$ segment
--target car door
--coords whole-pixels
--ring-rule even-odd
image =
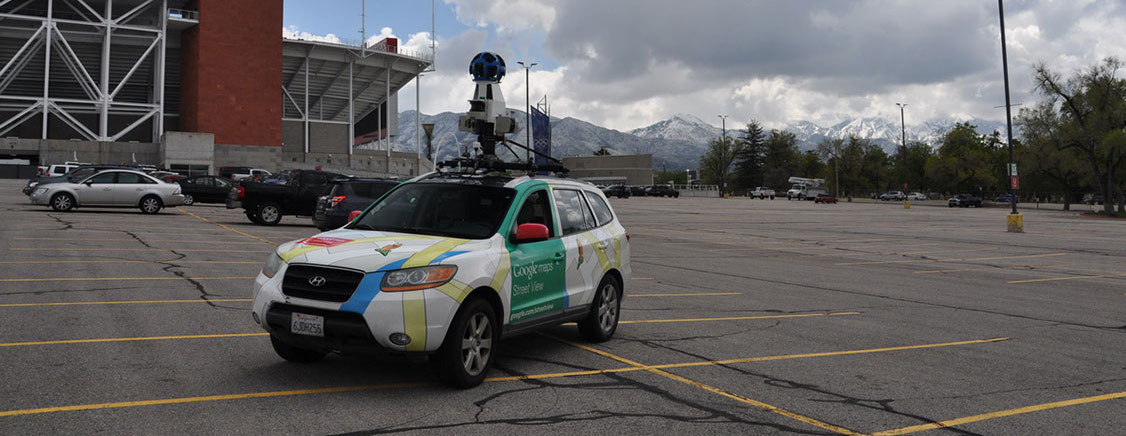
[[[548,229],[550,238],[541,241],[516,244],[509,238],[508,247],[511,266],[510,313],[509,323],[517,323],[530,320],[558,312],[567,306],[565,275],[566,252],[557,226],[548,189],[546,187],[531,191],[524,198],[512,227],[512,235],[520,224],[531,223],[544,224]]]
[[[121,206],[130,206],[139,205],[141,197],[145,194],[150,186],[148,186],[155,183],[143,175],[127,172],[119,172],[113,190],[113,204]]]
[[[559,219],[563,244],[566,251],[566,290],[569,306],[589,304],[597,283],[592,280],[596,270],[600,270],[600,265],[595,250],[594,241],[585,233],[597,226],[594,217],[580,190],[575,188],[561,188],[552,189]]]
[[[233,183],[221,177],[208,177],[213,185],[207,188],[207,198],[209,202],[214,202],[219,203],[223,202],[230,191]]]
[[[603,197],[594,192],[583,190],[584,195],[596,221],[596,227],[582,234],[594,248],[594,255],[599,267],[591,269],[592,273],[589,277],[590,283],[597,284],[608,271],[613,268],[622,268],[622,252],[623,240],[625,235],[624,230],[620,225],[613,225],[614,215]],[[593,299],[593,292],[589,296],[584,295],[580,298]]]
[[[113,193],[115,181],[118,172],[103,172],[90,177],[77,188],[78,203],[85,205],[108,205],[113,203]]]

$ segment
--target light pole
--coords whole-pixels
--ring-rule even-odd
[[[1007,62],[1007,56],[1003,7],[1003,0],[998,0],[1003,69],[1005,92],[1007,131],[1010,177],[1010,192],[1011,214],[1008,223],[1008,230],[1011,232],[1023,232],[1023,219],[1017,210],[1016,189],[1017,191],[1017,176],[1015,168],[1012,144],[1012,133],[1011,110],[1009,84]]]
[[[906,167],[907,159],[906,154],[907,150],[905,132],[905,121],[904,110],[907,104],[897,102],[896,105],[900,108],[901,114],[901,126],[902,142],[900,155],[901,165],[900,173],[901,183],[906,183]]]
[[[527,160],[531,162],[531,151],[532,145],[530,135],[531,135],[530,112],[530,68],[539,64],[537,63],[531,63],[527,65],[522,61],[516,62],[526,70],[526,79],[525,83],[526,91],[526,123],[525,127],[526,131],[526,150]]]
[[[721,177],[723,191],[726,191],[727,180],[726,176],[727,171],[726,156],[726,133],[725,122],[728,115],[726,114],[720,114],[716,116],[721,118],[721,126],[722,137],[721,154],[720,156],[722,168],[720,173]]]

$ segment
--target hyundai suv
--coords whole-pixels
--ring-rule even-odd
[[[296,362],[314,362],[335,351],[378,352],[428,355],[443,382],[466,389],[482,382],[498,354],[500,339],[576,320],[581,335],[592,342],[608,341],[616,331],[624,287],[631,276],[629,238],[602,193],[589,183],[550,177],[518,177],[431,173],[396,186],[342,228],[283,244],[270,254],[253,287],[253,319],[270,334],[272,344],[279,357]]]

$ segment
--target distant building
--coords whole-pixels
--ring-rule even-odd
[[[367,46],[282,38],[282,0],[23,0],[0,2],[3,30],[0,34],[0,157],[25,159],[36,163],[86,162],[154,164],[188,172],[215,172],[219,165],[248,165],[270,169],[321,165],[370,172],[412,175],[431,166],[415,153],[376,152],[372,142],[389,144],[397,133],[397,93],[433,63],[429,55],[400,49],[394,37]]]
[[[639,155],[615,155],[566,157],[562,159],[564,166],[570,170],[569,176],[601,185],[614,185],[618,184],[631,185],[652,185],[654,180],[653,161],[651,154],[641,154]]]

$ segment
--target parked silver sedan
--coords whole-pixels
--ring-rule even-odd
[[[163,182],[141,172],[128,170],[107,170],[87,177],[80,181],[50,184],[38,187],[31,193],[30,198],[33,204],[46,205],[57,211],[69,211],[76,207],[85,206],[112,207],[137,207],[145,214],[155,214],[164,207],[179,206],[185,202],[179,184]]]

